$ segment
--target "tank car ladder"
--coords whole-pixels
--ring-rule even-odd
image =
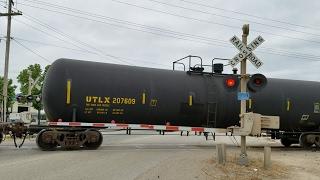
[[[210,128],[215,128],[216,126],[217,110],[218,103],[216,102],[208,102],[207,120],[207,122],[206,126]],[[214,140],[215,142],[215,133],[211,133],[211,134],[205,133],[206,140]],[[209,135],[211,136],[212,135],[213,139],[208,139]]]

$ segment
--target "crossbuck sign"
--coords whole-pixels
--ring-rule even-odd
[[[255,39],[247,46],[236,36],[233,36],[230,40],[230,41],[240,52],[234,57],[230,60],[229,61],[229,62],[232,67],[236,66],[239,62],[246,58],[248,58],[253,65],[257,68],[261,67],[263,64],[255,55],[252,51],[254,50],[265,41],[261,36],[259,36]]]

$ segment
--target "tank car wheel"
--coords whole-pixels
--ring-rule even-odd
[[[307,140],[307,134],[301,134],[299,139],[299,143],[301,147],[306,149],[310,148],[313,144],[314,143],[309,143]]]
[[[103,137],[100,131],[93,129],[89,129],[91,130],[86,131],[86,135],[88,139],[84,144],[84,148],[85,147],[90,150],[94,150],[99,148],[102,143],[103,139]],[[93,140],[90,139],[95,139],[98,138],[97,141],[93,142],[89,142]]]
[[[318,147],[320,147],[320,137],[318,136],[316,137],[315,138],[315,145]]]
[[[56,149],[57,145],[57,143],[55,142],[52,143],[44,142],[49,139],[49,140],[54,141],[52,138],[52,135],[49,134],[50,130],[42,129],[44,130],[41,130],[38,134],[36,138],[36,142],[38,146],[41,150],[47,151],[51,151]]]
[[[292,145],[292,141],[288,140],[290,139],[285,138],[281,138],[280,142],[281,142],[282,145],[286,147],[290,147]]]

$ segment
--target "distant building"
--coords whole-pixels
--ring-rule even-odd
[[[30,105],[29,105],[26,103],[20,103],[16,101],[15,101],[13,105],[9,108],[9,112],[14,113],[29,112],[37,113],[38,111],[38,110],[34,108]]]
[[[32,107],[30,103],[20,103],[16,101],[15,101],[11,107],[9,108],[10,116],[9,114],[9,119],[12,121],[22,121],[29,124],[36,124],[38,121],[38,110]],[[45,121],[47,121],[45,114],[45,113],[42,109],[40,112],[40,119],[42,124],[44,120]]]

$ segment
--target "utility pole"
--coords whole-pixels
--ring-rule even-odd
[[[22,14],[21,12],[12,12],[12,5],[14,5],[13,1],[11,0],[9,0],[8,3],[8,12],[6,13],[0,13],[0,16],[6,16],[8,17],[7,28],[6,42],[5,61],[4,73],[3,84],[3,109],[2,107],[3,112],[3,116],[2,120],[3,122],[7,122],[7,107],[8,91],[7,93],[8,85],[8,78],[9,60],[10,44],[11,36],[10,38],[11,32],[11,16],[19,15],[23,15]]]
[[[241,76],[240,89],[241,93],[246,93],[247,91],[247,85],[246,87],[247,82],[246,65],[246,58],[241,61]],[[239,162],[240,165],[247,165],[248,163],[248,159],[246,151],[246,136],[241,136],[241,152]],[[245,24],[242,28],[243,32],[242,39],[243,44],[247,45],[247,38],[249,34],[249,24]],[[243,114],[246,113],[246,100],[241,100],[240,114],[241,116],[241,124],[243,124],[243,118],[244,118]]]

